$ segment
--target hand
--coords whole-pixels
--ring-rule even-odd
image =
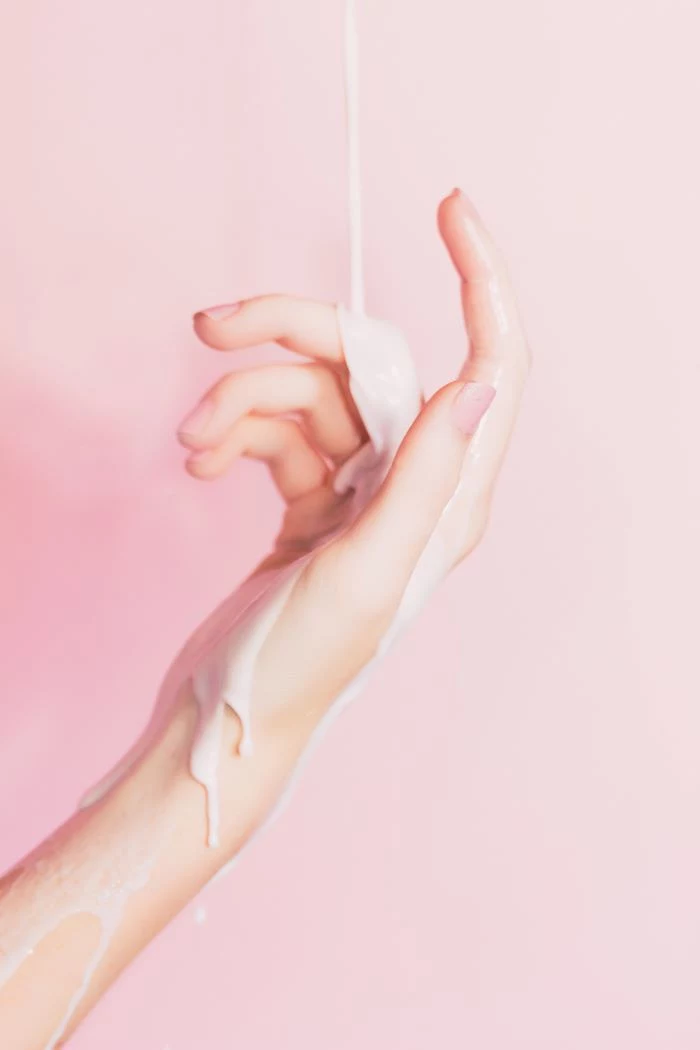
[[[219,478],[239,455],[266,461],[288,508],[275,550],[255,574],[301,562],[304,566],[256,662],[254,720],[277,719],[289,724],[318,717],[373,656],[397,614],[410,579],[431,537],[440,539],[441,575],[472,551],[485,529],[493,486],[508,443],[529,363],[529,352],[504,263],[474,208],[457,190],[439,205],[439,229],[461,280],[461,296],[470,349],[460,380],[441,388],[420,410],[390,464],[379,465],[377,483],[359,508],[352,492],[337,492],[339,476],[369,449],[367,430],[354,399],[335,306],[283,296],[266,296],[196,314],[195,329],[205,344],[220,350],[235,350],[272,340],[311,359],[311,363],[269,366],[231,373],[221,379],[184,423],[179,436],[190,452],[186,467],[197,479]],[[182,673],[213,632],[220,636],[231,608],[226,602],[195,635],[174,667]],[[474,439],[477,419],[489,407]]]

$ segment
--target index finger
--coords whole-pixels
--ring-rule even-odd
[[[438,226],[461,281],[461,297],[469,343],[469,354],[459,377],[471,382],[488,382],[496,388],[496,397],[470,445],[464,460],[460,484],[441,523],[441,527],[451,548],[461,558],[478,540],[484,528],[491,494],[512,432],[529,366],[529,348],[504,260],[473,205],[461,191],[455,191],[441,202],[438,213]]]
[[[475,208],[461,190],[456,190],[441,202],[438,212],[439,230],[462,283],[461,294],[464,319],[469,341],[469,359],[463,377],[471,380],[493,382],[504,367],[518,368],[527,365],[529,350],[505,261]]]
[[[255,297],[224,307],[213,307],[195,314],[194,323],[195,332],[206,345],[218,350],[237,350],[273,341],[285,348],[314,359],[342,364],[344,358],[342,344],[335,305],[281,294],[273,294]]]

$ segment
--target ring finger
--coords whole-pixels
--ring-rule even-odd
[[[189,472],[199,479],[212,480],[222,475],[238,457],[253,458],[267,463],[282,497],[290,502],[321,487],[327,478],[328,468],[322,457],[311,445],[298,424],[292,420],[245,416],[233,425],[222,442],[215,447],[199,450],[189,457],[186,466]]]
[[[329,458],[341,462],[354,452],[368,437],[339,372],[320,364],[303,365],[272,365],[231,373],[217,382],[192,413],[180,426],[179,437],[182,444],[191,449],[211,448],[222,443],[227,433],[237,420],[252,413],[264,416],[275,416],[293,413],[301,415],[312,442]]]

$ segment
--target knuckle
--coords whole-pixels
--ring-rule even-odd
[[[238,391],[241,385],[244,373],[230,372],[220,378],[212,389],[212,396],[220,401],[227,401]]]

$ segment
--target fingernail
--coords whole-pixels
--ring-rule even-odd
[[[207,424],[213,415],[215,408],[214,402],[209,399],[205,399],[183,420],[178,429],[179,434],[185,436],[194,436],[200,433]]]
[[[469,382],[464,385],[455,398],[453,405],[453,418],[459,430],[466,436],[471,436],[475,432],[480,421],[494,399],[496,392],[495,388],[489,384],[477,382]]]
[[[235,314],[241,307],[240,301],[232,304],[215,305],[204,309],[194,316],[204,315],[213,320],[219,321],[227,319]]]

